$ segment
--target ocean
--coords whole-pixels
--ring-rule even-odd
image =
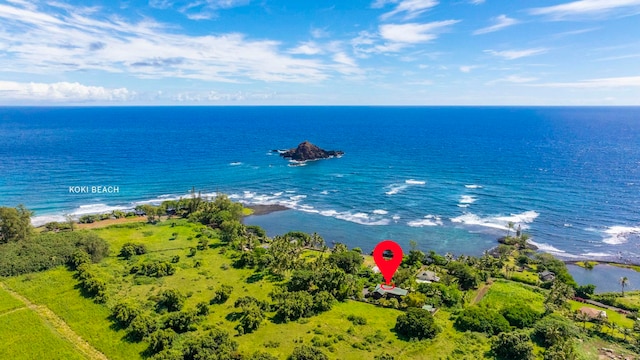
[[[321,234],[328,243],[341,242],[370,251],[380,240],[393,239],[407,249],[413,239],[422,250],[478,255],[496,245],[496,238],[506,234],[509,220],[531,235],[533,245],[564,259],[600,259],[640,263],[640,108],[624,107],[74,107],[0,108],[0,207],[23,204],[35,212],[34,225],[64,218],[64,214],[78,215],[122,209],[187,196],[192,186],[206,197],[221,192],[247,204],[281,204],[293,209],[245,219],[247,223],[261,225],[272,235],[296,229]],[[271,150],[292,148],[306,139],[326,150],[344,150],[344,157],[293,165]]]

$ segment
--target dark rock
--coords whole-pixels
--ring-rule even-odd
[[[288,150],[279,154],[285,158],[289,158],[296,161],[303,161],[323,159],[334,157],[339,157],[345,154],[341,151],[333,151],[335,150],[327,151],[323,150],[307,141],[302,142],[304,143],[299,144],[297,148]]]

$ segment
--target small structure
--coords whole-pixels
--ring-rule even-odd
[[[544,282],[549,282],[555,280],[555,275],[554,273],[547,270],[544,271],[540,273],[539,274],[540,279]]]
[[[589,307],[583,307],[578,310],[578,312],[592,320],[600,320],[607,319],[607,316],[606,311],[593,308]]]
[[[146,216],[146,212],[142,210],[138,209],[139,210],[135,210],[134,213],[137,216]]]
[[[427,304],[421,307],[423,308],[421,309],[429,311],[432,315],[437,311],[437,309],[431,305]]]
[[[381,272],[378,266],[376,265],[375,267],[374,265],[372,269],[373,273],[378,274],[376,273],[381,273]]]
[[[384,297],[388,299],[395,298],[399,300],[404,296],[408,295],[408,290],[397,287],[389,288],[381,286],[381,284],[377,284],[375,289],[371,296],[376,300]]]
[[[440,278],[437,276],[435,272],[427,270],[428,271],[423,271],[419,273],[416,277],[416,282],[421,283],[428,283],[439,282]]]

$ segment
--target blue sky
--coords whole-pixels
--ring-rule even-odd
[[[80,1],[0,0],[0,105],[55,104],[148,105],[176,104],[195,105],[255,104],[276,105],[334,104],[339,105],[640,105],[640,0],[548,0],[526,1],[486,0],[350,0],[346,1],[256,0],[86,0]]]

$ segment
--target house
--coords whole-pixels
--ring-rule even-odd
[[[555,275],[554,273],[547,270],[544,271],[540,273],[539,274],[540,279],[544,282],[549,282],[555,280]]]
[[[388,299],[395,298],[399,300],[404,296],[408,295],[408,290],[397,287],[389,287],[378,284],[375,289],[371,295],[376,300],[384,297]]]
[[[586,307],[582,307],[577,311],[581,314],[586,316],[590,319],[593,320],[597,320],[606,319],[607,317],[606,311],[597,309],[596,308]]]
[[[423,271],[419,273],[416,277],[416,282],[421,283],[428,283],[439,282],[440,278],[437,276],[435,272],[426,270],[428,271]]]
[[[378,266],[374,266],[372,269],[373,273],[378,274],[376,273],[381,273],[381,272]]]

